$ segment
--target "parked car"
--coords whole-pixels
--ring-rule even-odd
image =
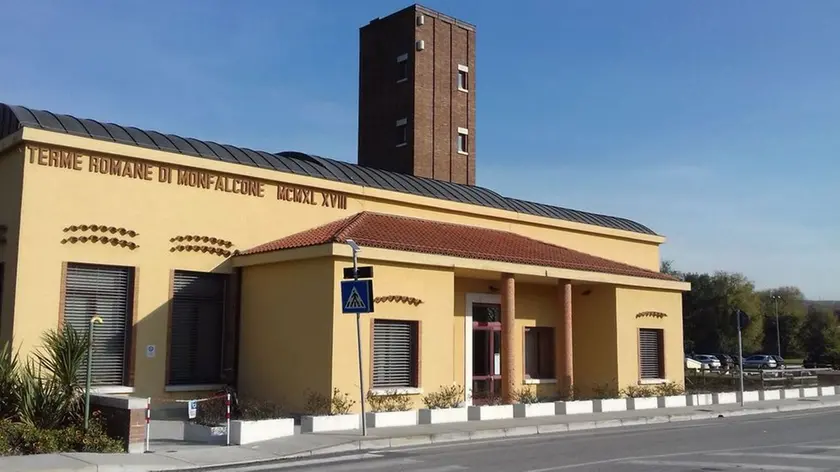
[[[768,355],[759,354],[757,355],[750,356],[744,359],[743,364],[743,369],[773,369],[777,368],[777,362],[772,355]]]
[[[829,368],[837,370],[840,366],[840,360],[837,355],[825,354],[817,356],[809,355],[803,360],[803,368],[809,369],[820,368]]]
[[[698,361],[702,364],[704,369],[721,369],[721,362],[716,356],[707,354],[695,355],[694,359]]]

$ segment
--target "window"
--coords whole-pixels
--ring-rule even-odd
[[[555,355],[554,342],[554,328],[550,327],[527,327],[525,333],[525,370],[526,378],[535,379],[551,379],[555,378],[554,360]]]
[[[192,385],[213,384],[221,382],[221,368],[223,336],[223,327],[225,311],[225,297],[228,275],[179,271],[174,273],[169,350],[169,362],[168,385]]]
[[[408,54],[401,54],[397,59],[397,83],[399,83],[407,81],[409,73],[408,66]]]
[[[469,71],[468,67],[462,65],[458,65],[457,78],[458,82],[457,86],[460,91],[469,91],[469,85],[468,79]]]
[[[659,329],[640,329],[639,334],[639,343],[640,379],[665,379],[664,367],[663,330]]]
[[[372,387],[379,389],[402,388],[414,388],[418,386],[418,321],[402,321],[375,319],[373,334],[373,364]]]
[[[458,152],[466,155],[469,151],[468,140],[468,130],[464,128],[458,128],[458,136],[457,140]]]
[[[134,273],[133,268],[109,266],[69,263],[66,269],[64,292],[63,321],[81,334],[87,336],[90,325],[90,319],[95,315],[100,317],[104,322],[95,326],[91,369],[92,375],[91,384],[107,386],[125,386],[132,324]],[[86,363],[80,371],[80,375],[85,375]]]
[[[406,145],[407,143],[408,132],[407,127],[407,120],[408,119],[404,118],[396,121],[396,146],[399,147]]]

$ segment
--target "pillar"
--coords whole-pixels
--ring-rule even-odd
[[[568,397],[572,392],[574,381],[573,338],[572,315],[572,285],[570,281],[566,280],[560,280],[558,284],[558,303],[561,313],[560,322],[555,332],[555,341],[557,354],[556,371],[558,385],[562,394]]]
[[[501,309],[502,313],[501,328],[502,345],[501,354],[502,400],[506,403],[512,403],[522,382],[521,375],[521,361],[518,355],[519,351],[516,346],[515,301],[515,280],[513,274],[502,274]]]

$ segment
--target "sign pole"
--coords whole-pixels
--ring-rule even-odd
[[[744,408],[744,382],[743,359],[742,332],[741,321],[741,317],[742,311],[737,309],[736,313],[737,323],[738,338],[739,360],[740,397],[740,406]]]
[[[102,323],[103,321],[99,316],[95,315],[90,319],[89,325],[88,338],[87,360],[85,382],[84,413],[84,430],[88,431],[89,427],[90,407],[90,392],[91,388],[92,366],[93,334],[95,323]]]
[[[361,328],[360,319],[361,315],[357,312],[355,315],[356,319],[357,343],[357,349],[359,373],[360,394],[361,416],[361,423],[362,435],[366,436],[365,398],[364,392],[362,354]],[[354,281],[358,281],[358,274],[357,247],[355,244],[351,246],[353,253],[353,269]]]

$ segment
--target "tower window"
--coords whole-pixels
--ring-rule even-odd
[[[469,150],[468,135],[468,130],[464,128],[458,128],[458,135],[457,140],[458,152],[464,154],[468,154]]]
[[[399,147],[407,145],[408,130],[407,129],[407,119],[404,118],[396,121],[396,146]]]
[[[469,80],[468,82],[469,74],[469,67],[459,64],[457,73],[458,87],[459,91],[469,91]]]
[[[408,54],[403,54],[397,57],[397,83],[399,83],[407,81],[409,73],[408,66]]]

